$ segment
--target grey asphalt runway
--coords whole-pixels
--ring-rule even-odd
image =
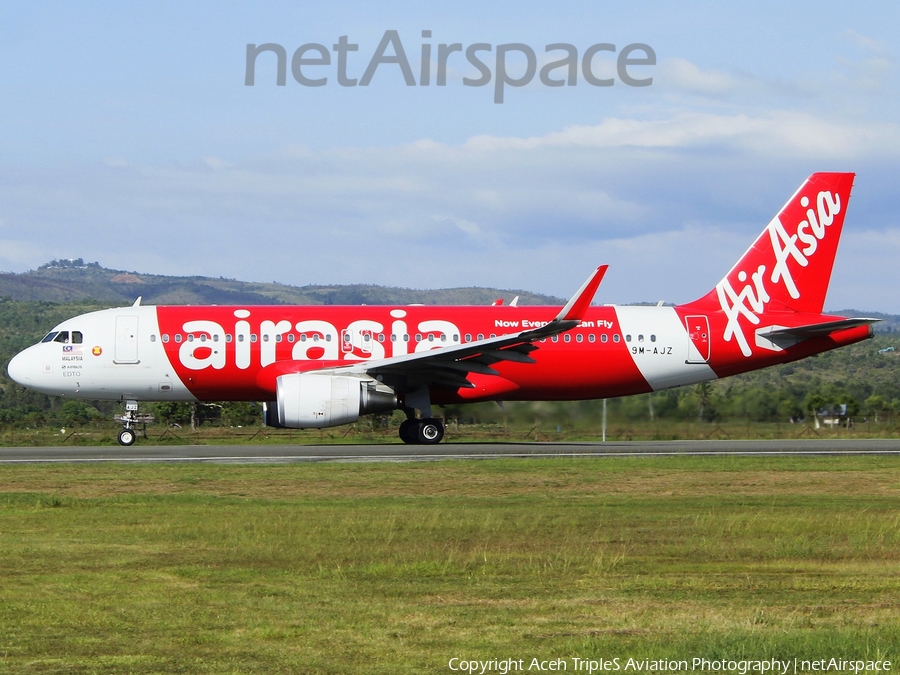
[[[566,457],[637,457],[703,455],[765,456],[866,454],[871,455],[900,455],[900,439],[843,439],[829,440],[816,439],[812,440],[737,440],[580,443],[504,443],[482,444],[449,443],[436,446],[406,445],[207,445],[156,446],[136,444],[130,447],[107,446],[101,447],[79,446],[53,447],[0,447],[0,464],[108,462],[137,463],[141,462],[280,463],[323,461],[346,462],[409,461],[428,461],[458,459]]]

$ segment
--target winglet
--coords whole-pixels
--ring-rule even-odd
[[[555,318],[555,321],[580,321],[589,307],[598,288],[608,268],[608,265],[600,265],[584,283]]]

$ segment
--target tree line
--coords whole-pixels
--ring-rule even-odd
[[[858,344],[793,363],[707,383],[650,394],[609,400],[606,413],[610,419],[634,421],[678,420],[706,423],[733,420],[764,422],[809,420],[818,410],[845,404],[848,417],[884,420],[900,413],[900,350],[900,335],[890,331]],[[15,353],[38,341],[54,325],[75,315],[102,308],[98,303],[17,302],[0,297],[0,427],[27,427],[83,425],[108,421],[122,406],[116,402],[74,400],[40,394],[9,381],[5,366]],[[490,423],[502,420],[523,425],[597,425],[602,413],[601,401],[508,403],[502,410],[496,403],[447,406],[442,415],[466,423]],[[196,405],[168,402],[141,405],[163,424],[185,426],[193,422],[206,425],[249,426],[261,423],[261,405],[247,402],[222,402]]]

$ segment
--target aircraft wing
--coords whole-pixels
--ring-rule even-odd
[[[512,334],[444,347],[422,352],[382,359],[361,362],[352,366],[337,368],[334,372],[366,374],[400,390],[412,390],[424,385],[444,386],[450,388],[471,388],[475,386],[466,378],[469,373],[488,375],[499,374],[490,366],[505,361],[524,363],[534,363],[529,353],[539,348],[534,343],[538,341],[567,331],[579,325],[596,292],[608,267],[604,265],[596,269],[553,320],[541,327]]]

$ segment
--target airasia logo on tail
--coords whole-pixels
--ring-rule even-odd
[[[814,210],[810,198],[804,194],[798,204],[805,210],[804,219],[797,223],[791,235],[782,223],[782,215],[792,211],[793,201],[770,222],[762,236],[738,264],[736,278],[740,290],[735,290],[729,274],[716,285],[716,292],[721,310],[725,313],[727,320],[724,336],[726,342],[736,340],[745,358],[753,354],[741,321],[741,317],[754,326],[758,326],[773,295],[782,287],[791,299],[800,300],[801,294],[794,277],[800,268],[807,268],[842,208],[841,195],[835,192],[824,190],[817,193]],[[759,261],[759,245],[766,240],[766,234],[771,246],[770,265],[759,263],[751,273],[740,267]]]

